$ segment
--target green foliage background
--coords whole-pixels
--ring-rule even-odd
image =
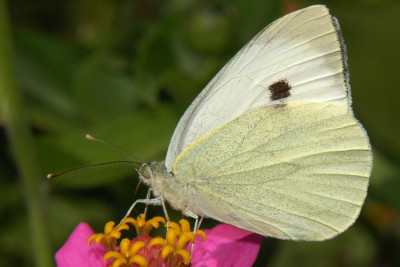
[[[326,4],[340,22],[348,50],[354,111],[369,133],[374,151],[374,168],[366,203],[356,224],[337,238],[323,242],[296,242],[265,239],[256,266],[400,266],[400,108],[399,55],[400,39],[400,2],[395,0],[337,0],[333,1],[223,0],[216,1],[152,0],[72,0],[54,1],[0,0],[0,19],[8,16],[11,32],[7,35],[7,20],[0,20],[0,50],[8,53],[0,53],[0,120],[1,124],[0,139],[0,266],[52,266],[53,256],[79,222],[86,221],[98,232],[108,220],[118,221],[135,198],[140,197],[146,189],[134,196],[137,180],[134,165],[119,164],[79,170],[52,181],[46,180],[46,173],[71,167],[105,161],[126,160],[126,156],[110,149],[102,144],[85,140],[83,135],[90,133],[135,154],[144,161],[162,160],[175,126],[185,109],[216,72],[253,36],[266,25],[282,15],[283,11],[318,3]]]

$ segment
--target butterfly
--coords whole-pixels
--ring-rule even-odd
[[[346,230],[357,218],[366,196],[372,165],[372,151],[366,131],[354,116],[352,109],[346,51],[338,22],[322,4],[308,7],[286,15],[267,26],[234,56],[209,83],[188,108],[180,120],[171,139],[165,161],[145,163],[138,170],[140,180],[149,186],[155,198],[137,202],[165,204],[167,201],[172,207],[196,218],[209,217],[265,236],[296,240],[322,240],[331,238]]]

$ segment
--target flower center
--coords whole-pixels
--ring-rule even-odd
[[[190,264],[191,256],[187,249],[191,243],[193,243],[197,234],[204,242],[206,237],[204,232],[200,230],[193,232],[190,229],[190,225],[188,221],[183,219],[179,221],[179,224],[174,222],[169,222],[169,227],[167,230],[165,238],[159,237],[152,238],[148,235],[153,228],[158,228],[161,222],[166,226],[166,220],[161,217],[155,217],[146,221],[144,214],[140,214],[136,219],[129,217],[125,218],[120,224],[115,227],[115,223],[111,221],[106,224],[104,228],[104,233],[93,234],[88,240],[89,246],[93,240],[96,243],[101,243],[108,249],[103,258],[107,266],[118,267],[125,267],[138,266],[142,267],[171,266],[187,266]],[[130,229],[129,224],[135,226],[137,237],[131,239],[125,238],[118,242],[121,238],[121,231]]]

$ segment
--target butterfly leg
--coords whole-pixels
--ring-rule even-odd
[[[185,207],[184,214],[186,215],[194,219],[195,219],[194,232],[194,233],[199,229],[204,217],[200,216],[197,215],[192,212],[186,208]]]
[[[142,203],[148,205],[152,204],[153,205],[162,205],[164,210],[164,214],[166,212],[165,209],[164,199],[161,196],[156,198],[150,199],[139,199],[134,202],[130,207],[125,216],[123,217],[118,225],[118,226],[121,225],[122,221],[128,217],[134,208],[137,204]],[[169,220],[169,218],[166,219]]]
[[[162,195],[159,196],[163,210],[166,220],[166,224],[167,230],[169,229],[169,225],[170,219],[166,208],[164,199]]]
[[[204,218],[204,216],[201,216],[199,220],[197,226],[195,225],[196,227],[196,232],[199,228],[200,229],[202,222]],[[196,223],[195,224],[197,223],[197,220]]]
[[[148,206],[150,205],[146,204],[144,212],[144,218],[148,217],[147,216]],[[146,196],[146,200],[149,200],[151,195],[151,189],[149,189]]]
[[[204,217],[203,216],[199,216],[195,214],[186,208],[185,207],[184,213],[188,216],[196,220],[195,221],[193,232],[195,236],[196,234],[196,232],[200,227]],[[191,246],[191,250],[190,252],[191,256],[193,255],[194,247],[194,242],[192,242]]]

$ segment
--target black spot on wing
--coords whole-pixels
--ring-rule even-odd
[[[287,80],[280,80],[274,83],[269,86],[269,89],[271,93],[270,98],[271,101],[280,100],[282,100],[289,97],[291,93],[290,94],[291,87],[289,84]]]

